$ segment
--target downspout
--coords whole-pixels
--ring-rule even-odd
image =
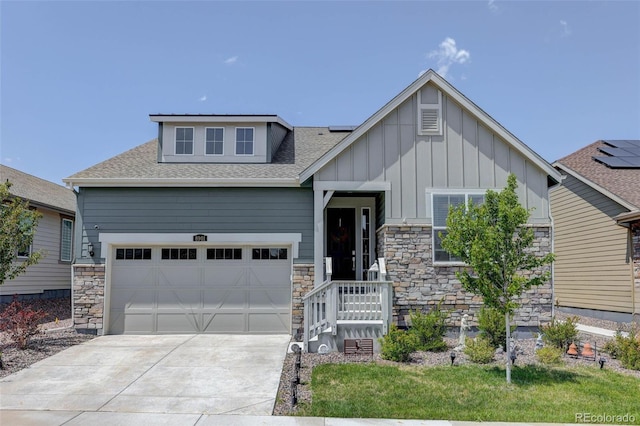
[[[550,228],[551,248],[551,253],[555,253],[555,223],[553,217],[551,205],[551,193],[554,192],[560,188],[562,184],[562,182],[566,177],[565,175],[561,175],[561,181],[555,184],[548,187],[549,201],[549,215],[551,230]],[[551,298],[551,307],[552,319],[556,314],[556,308],[555,285],[555,259],[551,265],[551,287],[552,291]]]

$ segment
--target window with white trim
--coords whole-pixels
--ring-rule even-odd
[[[236,128],[236,155],[254,155],[254,128]]]
[[[242,260],[242,248],[207,248],[206,256],[208,260]]]
[[[152,260],[152,248],[117,248],[116,251],[116,260]]]
[[[224,128],[205,128],[205,155],[223,155],[224,141]]]
[[[286,260],[288,256],[288,250],[285,248],[252,248],[252,260]]]
[[[61,218],[61,227],[60,250],[60,262],[71,262],[72,258],[73,227],[73,220],[65,218]]]
[[[161,260],[197,260],[197,248],[161,248]]]
[[[33,217],[29,215],[23,215],[20,220],[20,227],[23,234],[25,238],[31,237],[33,242],[34,235],[36,230],[33,225]],[[25,240],[25,244],[18,248],[17,253],[17,258],[27,258],[32,254],[33,250],[32,244],[27,245]],[[27,233],[26,229],[30,229],[31,230]],[[36,209],[30,208],[31,211]]]
[[[176,127],[175,132],[176,136],[175,141],[175,155],[193,155],[194,133],[194,127]]]
[[[442,262],[446,263],[451,262],[459,263],[461,260],[449,254],[442,246],[442,240],[447,234],[446,220],[451,206],[467,205],[470,200],[475,204],[480,204],[484,202],[484,194],[478,193],[474,194],[464,193],[447,194],[445,193],[437,194],[432,194],[433,246],[433,259],[434,263]]]

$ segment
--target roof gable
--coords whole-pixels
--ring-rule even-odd
[[[612,168],[596,158],[602,157],[609,144],[604,141],[600,140],[556,161],[553,165],[563,171],[575,177],[604,195],[631,210],[640,210],[640,168]]]
[[[76,198],[73,191],[62,186],[20,171],[4,165],[0,165],[0,178],[3,182],[7,180],[12,183],[10,190],[11,195],[28,200],[34,204],[36,204],[75,214],[76,208]]]
[[[485,112],[467,98],[434,71],[430,69],[421,76],[359,126],[339,143],[327,152],[309,167],[300,174],[300,181],[304,182],[312,176],[381,121],[392,111],[430,82],[447,95],[457,102],[495,133],[503,139],[513,148],[555,180],[560,182],[560,174],[545,160],[507,130]]]

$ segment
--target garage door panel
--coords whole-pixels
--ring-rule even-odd
[[[209,316],[209,321],[204,324],[206,324],[205,333],[243,333],[247,332],[245,325],[245,313],[217,313]]]
[[[154,327],[154,323],[155,315],[147,313],[140,313],[126,312],[124,320],[124,333],[139,334],[151,334],[155,333]]]
[[[261,248],[261,259],[252,258],[252,247],[234,248],[230,259],[220,259],[217,253],[210,255],[209,247],[202,246],[197,249],[197,259],[161,259],[162,247],[153,247],[153,258],[143,260],[115,259],[111,268],[109,333],[116,333],[289,333],[291,317],[291,259],[283,259],[265,258]],[[277,253],[281,249],[268,251]]]
[[[201,281],[200,271],[195,264],[190,267],[180,267],[173,265],[167,267],[161,263],[159,267],[159,273],[158,286],[165,288],[175,288],[200,286]]]
[[[190,314],[183,312],[167,313],[169,312],[158,312],[157,317],[157,331],[161,333],[191,333],[198,332],[199,328],[198,323],[199,323],[198,318],[199,314]]]
[[[287,323],[288,321],[288,315],[285,313],[278,315],[272,312],[267,313],[249,313],[248,317],[249,319],[249,328],[252,332],[261,333],[270,333],[277,332],[288,333],[289,327]]]
[[[155,290],[151,288],[132,289],[124,288],[122,289],[115,289],[112,291],[111,302],[111,309],[120,310],[124,310],[135,309],[152,311],[155,307]]]
[[[201,289],[181,289],[177,290],[163,289],[157,289],[157,309],[199,309],[201,306]]]
[[[227,309],[242,309],[246,307],[246,290],[240,289],[203,289],[204,297],[204,308]]]

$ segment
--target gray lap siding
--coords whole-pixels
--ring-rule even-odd
[[[306,188],[80,188],[78,196],[79,217],[76,238],[76,259],[84,263],[90,261],[87,252],[88,243],[92,242],[95,253],[92,260],[97,262],[106,255],[100,252],[99,233],[214,233],[301,233],[302,237],[297,261],[310,261],[313,257],[313,191]]]

